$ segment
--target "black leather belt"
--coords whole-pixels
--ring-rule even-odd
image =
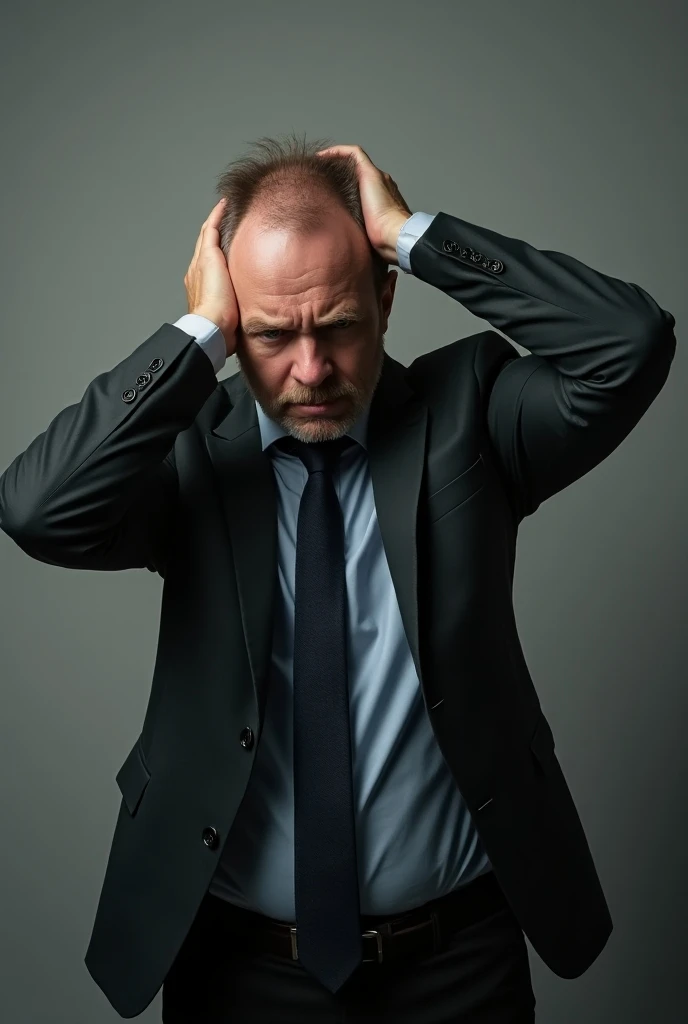
[[[389,917],[361,916],[363,956],[362,962],[388,962],[419,954],[439,952],[449,935],[499,911],[512,911],[492,870],[443,896],[404,913]],[[235,905],[208,892],[204,901],[212,915],[213,925],[227,931],[245,948],[274,954],[292,960],[298,960],[298,929],[290,923],[276,920]]]

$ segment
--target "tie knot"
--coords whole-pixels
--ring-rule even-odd
[[[346,435],[334,440],[314,442],[304,442],[287,435],[277,440],[274,446],[301,459],[310,474],[317,471],[331,471],[343,451],[356,442]]]

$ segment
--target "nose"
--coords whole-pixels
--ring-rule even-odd
[[[332,373],[331,361],[325,349],[316,345],[312,340],[305,339],[299,347],[292,369],[292,378],[304,387],[315,389],[320,387]]]

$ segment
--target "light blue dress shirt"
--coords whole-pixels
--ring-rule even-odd
[[[344,452],[333,477],[344,518],[347,593],[349,622],[348,661],[354,797],[361,914],[395,915],[439,897],[492,868],[466,806],[438,746],[425,709],[419,681],[407,642],[377,520],[366,451],[367,407],[348,433],[358,443]],[[233,903],[281,921],[294,922],[293,674],[295,552],[299,503],[308,474],[301,460],[272,447],[270,451],[278,492],[278,584],[271,670],[264,721],[248,786],[210,886],[210,892]],[[225,339],[208,318],[188,313],[174,324],[194,337],[219,371],[226,361]],[[411,274],[409,251],[434,218],[419,211],[403,224],[397,243],[399,267]],[[286,432],[256,405],[263,451]]]

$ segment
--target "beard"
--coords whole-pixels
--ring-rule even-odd
[[[385,335],[381,334],[378,340],[371,370],[366,369],[366,379],[358,386],[347,380],[323,388],[290,392],[287,397],[281,396],[274,397],[267,393],[255,375],[248,361],[243,360],[238,347],[235,352],[241,376],[248,390],[266,415],[281,426],[289,435],[300,441],[313,442],[335,440],[348,432],[370,402],[379,382],[384,362]],[[316,404],[332,401],[338,398],[346,399],[346,409],[339,414],[305,416],[290,414],[289,409],[293,403]]]

